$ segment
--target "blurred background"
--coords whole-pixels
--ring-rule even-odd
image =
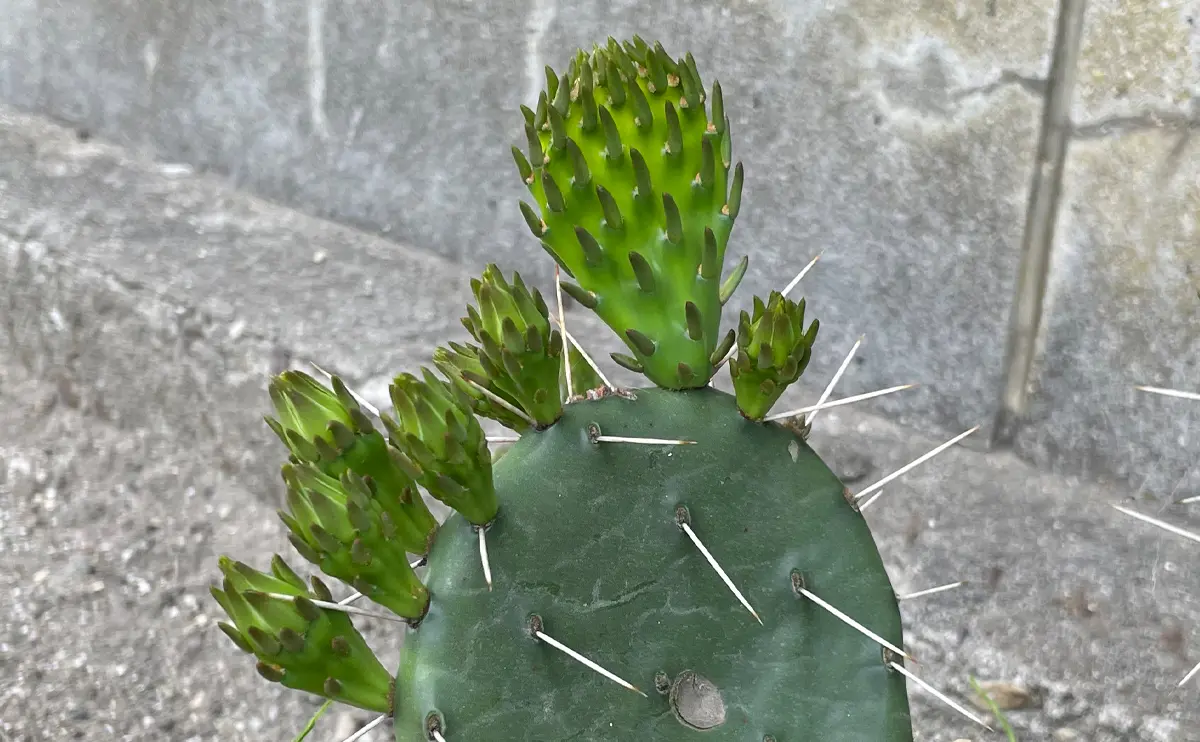
[[[837,391],[843,396],[911,382],[920,388],[823,415],[812,440],[848,483],[873,481],[954,434],[982,425],[964,444],[899,482],[870,517],[895,582],[914,589],[967,578],[969,587],[905,606],[906,625],[931,682],[967,700],[972,676],[1008,693],[1008,718],[1020,740],[1200,740],[1199,684],[1171,690],[1200,656],[1200,576],[1195,545],[1135,522],[1108,506],[1120,502],[1186,527],[1200,527],[1200,506],[1178,503],[1200,494],[1200,403],[1136,392],[1138,384],[1200,392],[1200,0],[833,0],[621,1],[182,0],[175,2],[0,0],[0,554],[4,607],[0,622],[0,740],[291,740],[318,704],[265,682],[213,627],[219,611],[207,592],[222,553],[263,566],[275,550],[292,558],[276,515],[282,450],[263,423],[267,375],[314,360],[382,404],[392,375],[427,363],[434,346],[459,337],[469,279],[491,261],[549,288],[554,266],[525,228],[516,201],[526,196],[509,149],[523,142],[519,105],[534,105],[548,64],[561,72],[574,48],[639,34],[677,56],[693,52],[705,83],[720,79],[747,183],[728,262],[748,254],[751,266],[728,316],[786,282],[818,253],[823,257],[797,290],[822,324],[818,353],[788,401],[812,402],[860,335],[866,339]],[[915,722],[921,740],[1001,740],[913,691]],[[570,315],[608,369],[618,339],[577,307]],[[341,739],[369,717],[341,709],[322,719],[311,739]],[[398,644],[393,627],[363,626],[391,664]]]

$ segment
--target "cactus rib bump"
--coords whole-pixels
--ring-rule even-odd
[[[268,679],[391,716],[396,740],[679,740],[911,742],[912,736],[899,605],[871,533],[848,490],[793,425],[766,419],[773,404],[803,373],[814,351],[818,322],[804,326],[806,306],[774,292],[723,333],[721,312],[747,271],[745,258],[725,271],[726,248],[741,205],[742,167],[731,163],[731,127],[719,83],[704,87],[694,60],[636,38],[577,51],[563,74],[549,69],[536,109],[524,108],[526,148],[513,148],[516,167],[534,202],[519,205],[532,232],[569,278],[563,290],[603,320],[628,348],[613,360],[649,379],[646,388],[609,389],[553,320],[540,293],[491,265],[472,286],[475,301],[462,321],[472,340],[447,343],[432,355],[436,370],[396,376],[380,431],[336,375],[328,389],[296,371],[281,374],[269,386],[278,418],[268,422],[287,448],[288,511],[280,512],[298,552],[319,569],[408,621],[396,677],[385,672],[342,613],[326,607],[330,591],[314,576],[313,591],[278,559],[273,577],[223,559],[227,587],[213,592],[235,622],[222,627],[238,647],[257,655]],[[495,420],[520,435],[501,457],[493,457],[476,416]],[[421,489],[454,511],[439,525],[423,502]],[[727,357],[734,395],[709,385]],[[427,560],[421,578],[408,564],[409,553]]]

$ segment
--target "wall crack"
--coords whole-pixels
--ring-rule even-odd
[[[1186,133],[1200,129],[1200,105],[1195,97],[1192,101],[1193,112],[1149,110],[1139,114],[1110,116],[1098,120],[1073,125],[1071,135],[1073,139],[1084,140],[1103,139],[1133,133],[1158,130],[1169,133]]]
[[[1048,80],[1039,77],[1023,75],[1013,70],[1003,70],[997,79],[986,84],[960,90],[954,93],[955,102],[974,97],[987,97],[1009,87],[1016,87],[1038,98],[1045,98]]]

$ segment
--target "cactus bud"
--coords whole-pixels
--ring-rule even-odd
[[[755,296],[752,316],[745,311],[741,313],[737,338],[738,350],[730,368],[739,408],[746,417],[753,420],[762,419],[790,384],[794,383],[807,367],[820,324],[815,319],[806,331],[804,327],[805,301],[793,302],[778,292],[772,292],[766,304]]]
[[[383,496],[355,474],[346,472],[339,481],[330,477],[311,464],[302,462],[283,466],[282,473],[287,486],[290,511],[280,515],[294,538],[306,545],[305,554],[315,554],[317,564],[325,574],[348,583],[359,581],[372,587],[367,593],[371,600],[406,618],[419,620],[428,609],[429,593],[408,564],[406,552],[424,553],[427,535],[413,522],[403,504]],[[384,515],[394,527],[389,538],[384,522]]]
[[[272,682],[382,714],[391,710],[393,678],[382,665],[344,612],[316,607],[301,583],[298,588],[289,577],[296,575],[279,556],[272,561],[272,574],[261,572],[222,556],[218,563],[226,578],[222,589],[212,588],[212,593],[234,623],[219,622],[218,627],[242,651],[255,655],[258,673]],[[279,573],[289,575],[288,579],[280,579]]]
[[[432,495],[456,510],[475,525],[485,525],[495,517],[498,507],[492,478],[491,459],[483,430],[472,413],[465,395],[423,368],[423,380],[409,374],[402,374],[394,379],[390,391],[398,420],[384,418],[392,444],[401,454],[415,465],[421,485]],[[558,391],[557,368],[548,388]]]

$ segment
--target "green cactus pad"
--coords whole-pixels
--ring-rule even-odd
[[[867,525],[848,501],[842,483],[804,442],[783,427],[749,421],[739,413],[734,397],[715,390],[639,389],[635,399],[614,395],[569,405],[553,428],[523,436],[494,467],[496,489],[506,506],[486,533],[495,588],[489,593],[481,571],[476,530],[454,515],[439,530],[429,556],[427,583],[434,600],[424,621],[406,637],[397,678],[395,726],[397,742],[425,741],[428,719],[438,720],[447,739],[532,740],[736,740],[909,742],[912,736],[904,678],[885,666],[882,647],[793,590],[792,574],[799,569],[809,590],[899,647],[904,647],[898,604]],[[537,613],[547,634],[648,693],[648,698],[629,691],[530,635],[527,623]],[[677,506],[686,506],[692,528],[762,618],[762,625],[742,606],[675,521]],[[594,426],[606,435],[696,440],[695,446],[593,442]],[[701,726],[723,717],[723,722],[704,733],[682,723],[680,716]]]
[[[741,171],[739,163],[730,186],[730,134],[718,84],[713,85],[710,105],[691,56],[673,60],[659,45],[652,48],[639,39],[621,45],[611,38],[607,46],[576,54],[567,73],[559,76],[547,68],[547,85],[535,112],[525,108],[527,152],[513,148],[518,170],[541,210],[522,203],[524,218],[546,249],[577,283],[564,283],[565,291],[598,314],[622,339],[634,354],[621,363],[641,371],[657,385],[667,388],[703,387],[708,383],[716,360],[711,357],[721,338],[720,309],[745,270],[742,264],[724,288],[720,281],[726,247],[740,203]]]

